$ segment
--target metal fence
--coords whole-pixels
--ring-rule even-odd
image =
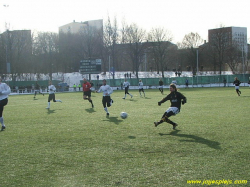
[[[225,83],[227,87],[228,86],[232,84],[236,76],[242,83],[241,86],[248,86],[249,78],[250,78],[250,74],[236,74],[234,75],[224,75],[204,76],[183,77],[181,77],[161,78],[164,83],[164,85],[168,85],[171,84],[174,79],[177,81],[177,85],[185,85],[186,79],[187,79],[190,86],[212,86],[210,87],[217,86],[224,86]],[[142,82],[143,82],[144,86],[152,87],[160,85],[159,84],[159,78],[141,78]],[[111,79],[107,80],[107,82],[110,86],[119,88],[123,84],[124,80],[125,79]],[[127,80],[129,81],[131,86],[138,86],[139,79],[135,78],[128,78]],[[102,80],[92,80],[95,86],[99,86],[102,84]]]

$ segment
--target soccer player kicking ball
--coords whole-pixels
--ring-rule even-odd
[[[173,125],[173,127],[174,131],[177,125],[177,124],[170,120],[169,117],[170,117],[179,113],[180,112],[181,104],[185,104],[187,101],[186,97],[184,95],[177,91],[177,89],[175,85],[174,84],[170,84],[170,94],[169,94],[159,102],[158,103],[159,106],[161,106],[161,104],[170,99],[171,105],[166,111],[163,115],[160,121],[158,122],[154,122],[155,127],[156,127],[160,124],[164,122],[165,122],[169,123]]]
[[[113,92],[112,88],[108,85],[107,86],[106,81],[104,78],[103,83],[104,84],[100,87],[98,91],[95,92],[101,93],[99,92],[103,92],[103,95],[102,102],[105,112],[106,110],[106,115],[109,116],[109,112],[107,108],[108,107],[110,107],[112,105],[113,101],[110,96],[110,94],[114,93]]]
[[[47,105],[46,109],[50,109],[50,101],[53,100],[53,102],[63,102],[60,100],[56,100],[55,97],[55,93],[54,92],[56,91],[56,87],[53,85],[52,84],[51,80],[50,82],[49,80],[49,84],[48,88],[49,92],[48,103],[48,107]]]

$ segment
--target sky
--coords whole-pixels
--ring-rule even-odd
[[[77,22],[100,19],[107,20],[108,15],[112,19],[116,18],[120,28],[124,19],[127,24],[135,23],[140,27],[149,31],[153,28],[164,28],[172,33],[173,37],[173,43],[181,42],[186,34],[193,32],[199,34],[206,41],[208,37],[208,30],[221,27],[221,26],[228,27],[234,26],[237,27],[248,27],[248,34],[247,38],[250,38],[250,0],[175,0],[0,0],[0,33],[6,31],[6,22],[10,30],[19,30],[26,29],[34,31],[51,32],[58,32],[58,28],[63,25],[70,23],[74,20]]]

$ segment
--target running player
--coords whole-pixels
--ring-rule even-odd
[[[114,93],[113,92],[112,88],[108,85],[107,86],[106,81],[104,78],[103,83],[104,84],[100,87],[98,91],[95,92],[101,93],[99,92],[103,92],[103,94],[102,103],[107,116],[109,116],[109,112],[107,108],[108,107],[110,107],[112,105],[113,101],[110,96],[110,94]]]
[[[143,92],[145,98],[145,93],[143,87],[143,83],[141,79],[140,79],[138,84],[140,96],[142,97],[141,92]]]
[[[163,84],[164,84],[162,80],[163,79],[159,79],[159,89],[161,93],[162,95],[163,93]]]
[[[233,83],[235,86],[236,93],[237,93],[239,97],[241,93],[241,91],[239,89],[239,87],[241,83],[236,76],[235,79]]]
[[[177,91],[177,89],[175,85],[174,84],[170,84],[170,94],[169,94],[159,102],[158,103],[159,106],[161,106],[161,104],[170,99],[171,105],[166,111],[163,115],[160,121],[158,122],[154,122],[155,127],[156,127],[160,124],[164,122],[165,122],[169,123],[173,125],[173,129],[175,129],[177,125],[177,124],[170,120],[169,117],[170,117],[179,113],[180,112],[181,104],[185,104],[187,101],[186,97],[184,95]]]
[[[83,99],[86,100],[87,100],[91,103],[92,107],[93,108],[94,108],[93,101],[92,103],[91,96],[91,91],[90,87],[91,89],[91,85],[86,79],[85,77],[83,80],[83,87],[82,85],[83,89]]]
[[[37,93],[42,94],[44,97],[44,94],[39,90],[41,89],[39,84],[38,84],[36,80],[36,83],[34,87],[35,87],[34,94],[34,100],[36,97]]]
[[[129,94],[131,97],[132,99],[133,95],[128,92],[128,91],[130,84],[125,78],[124,84],[123,82],[123,86],[125,89],[125,97],[124,95],[123,99],[126,99],[126,94]]]
[[[53,100],[53,102],[63,102],[60,100],[56,100],[55,98],[55,94],[56,88],[53,84],[52,86],[52,81],[49,81],[48,91],[49,91],[48,103],[48,107],[47,105],[46,109],[50,109],[50,101]]]
[[[11,90],[9,86],[5,83],[2,83],[2,80],[0,76],[0,119],[1,127],[1,131],[3,131],[6,127],[4,123],[3,113],[4,107],[5,106],[8,104],[8,95],[10,94]]]

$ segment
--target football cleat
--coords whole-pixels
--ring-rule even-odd
[[[173,126],[173,130],[175,130],[178,125],[179,124],[174,123]]]
[[[7,127],[3,126],[1,127],[1,131],[5,130],[6,128]]]
[[[155,127],[156,127],[160,124],[158,122],[154,122]]]

